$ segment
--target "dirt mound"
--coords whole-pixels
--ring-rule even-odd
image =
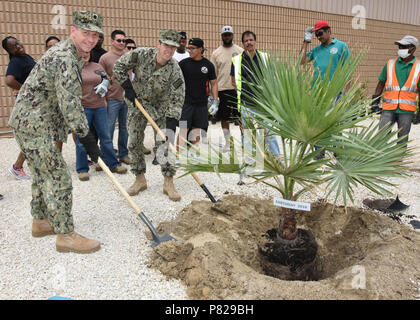
[[[375,212],[356,208],[335,207],[325,203],[314,203],[310,213],[301,213],[297,215],[298,227],[312,231],[318,245],[318,253],[316,259],[319,281],[289,281],[281,280],[265,275],[259,261],[258,249],[266,240],[264,234],[278,225],[281,211],[268,200],[253,199],[243,196],[226,196],[222,203],[214,204],[208,201],[194,201],[180,213],[174,221],[163,223],[158,227],[159,233],[167,232],[178,240],[163,243],[156,247],[148,266],[158,269],[167,276],[179,279],[186,285],[189,297],[193,299],[415,299],[419,293],[420,273],[420,234],[411,229]]]

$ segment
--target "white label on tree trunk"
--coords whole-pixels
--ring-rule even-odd
[[[288,200],[287,200],[280,198],[276,198],[275,196],[274,201],[274,205],[277,206],[292,209],[304,211],[308,211],[312,210],[310,208],[311,204],[309,203],[299,202]]]

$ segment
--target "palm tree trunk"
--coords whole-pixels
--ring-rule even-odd
[[[277,234],[278,237],[282,239],[289,240],[293,240],[296,238],[297,234],[297,224],[295,215],[294,210],[285,208],[282,208],[282,216],[281,216]]]

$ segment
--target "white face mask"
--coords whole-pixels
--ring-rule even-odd
[[[398,52],[398,56],[402,58],[403,59],[407,58],[410,55],[408,51],[410,50],[408,49],[399,49]]]

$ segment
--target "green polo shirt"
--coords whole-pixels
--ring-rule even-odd
[[[399,86],[402,87],[404,86],[408,78],[415,61],[415,56],[410,62],[406,63],[405,64],[399,56],[395,64],[395,71]],[[378,78],[379,82],[387,82],[387,64],[385,64]],[[399,105],[396,110],[382,110],[384,111],[400,113],[412,113],[414,112],[404,110],[400,110]],[[417,86],[418,90],[420,90],[420,77]]]
[[[329,65],[330,59],[331,57],[331,68],[329,76],[330,81],[337,67],[341,57],[344,55],[343,62],[346,61],[349,55],[349,51],[348,47],[346,43],[335,38],[331,42],[328,46],[322,44],[314,48],[309,52],[305,55],[311,60],[309,61],[314,61],[314,71],[315,69],[314,80],[317,77],[319,72],[321,73],[321,78],[323,79]]]

